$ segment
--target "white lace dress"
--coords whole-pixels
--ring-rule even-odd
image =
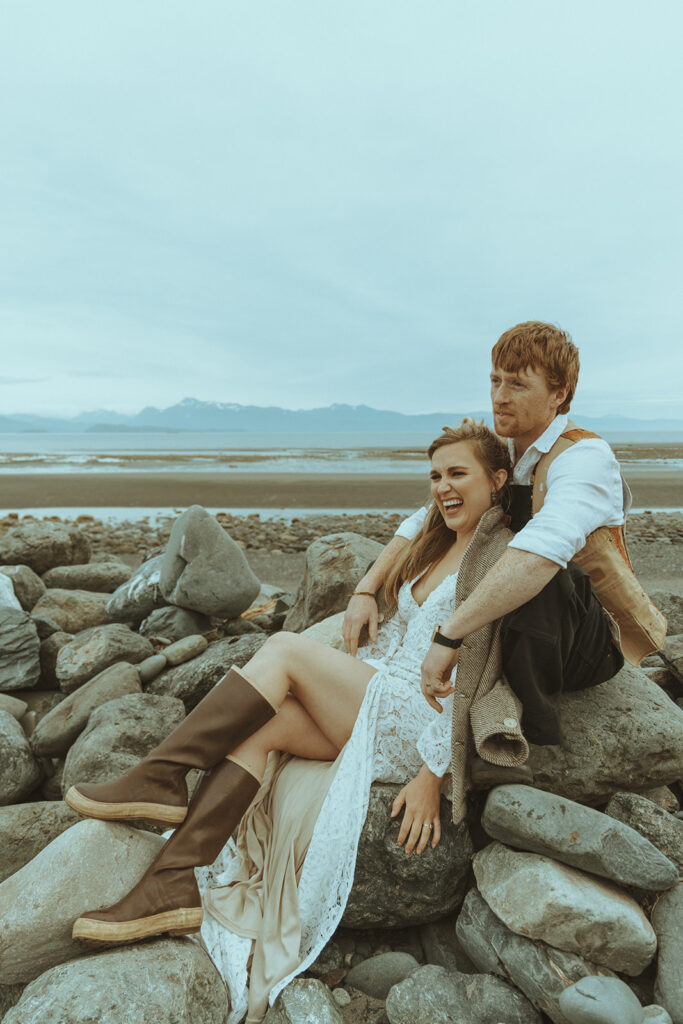
[[[339,925],[352,886],[358,842],[367,812],[371,782],[378,781],[403,784],[415,776],[424,762],[439,777],[448,771],[451,753],[452,695],[443,700],[441,715],[426,702],[420,690],[420,668],[429,647],[434,626],[449,616],[454,608],[457,573],[445,578],[418,607],[408,583],[400,589],[397,613],[380,628],[377,643],[360,649],[358,657],[378,669],[369,683],[353,731],[332,770],[326,765],[325,797],[311,826],[312,834],[299,863],[284,872],[297,877],[291,881],[298,899],[298,963],[289,965],[288,975],[275,979],[267,974],[270,1004],[289,981],[313,962]],[[210,887],[227,887],[235,880],[258,844],[243,832],[254,829],[253,820],[263,805],[256,796],[257,810],[242,825],[236,844],[230,840],[212,867],[196,870],[209,912],[205,914],[201,938],[229,987],[232,1009],[228,1024],[241,1020],[247,1008],[248,963],[262,935],[269,928],[258,925],[239,934],[219,922],[212,912]],[[249,1021],[258,1021],[266,1007],[264,995],[260,1007],[249,998]],[[258,864],[268,864],[268,854],[257,851]],[[266,790],[273,779],[267,775],[261,790]],[[249,898],[240,897],[240,907],[249,904]]]

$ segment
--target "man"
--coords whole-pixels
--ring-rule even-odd
[[[523,731],[534,743],[559,743],[562,737],[556,700],[562,690],[595,685],[611,677],[624,662],[611,636],[609,622],[596,599],[585,573],[569,562],[585,544],[587,536],[601,526],[618,526],[624,523],[624,494],[618,463],[607,443],[599,438],[580,439],[551,462],[543,507],[531,518],[531,478],[538,461],[567,429],[567,414],[578,380],[579,356],[569,334],[548,323],[525,322],[504,333],[492,350],[491,394],[495,431],[508,440],[513,470],[513,529],[519,529],[506,551],[472,593],[441,626],[437,642],[433,642],[423,663],[422,689],[430,703],[451,691],[449,676],[457,659],[457,642],[494,619],[503,618],[503,661],[506,677],[524,705]],[[406,544],[420,529],[427,512],[424,508],[406,520],[355,590],[364,593],[351,597],[342,629],[350,653],[356,654],[360,629],[367,624],[371,639],[376,638],[378,621],[376,603],[373,597]]]

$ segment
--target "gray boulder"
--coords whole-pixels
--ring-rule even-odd
[[[58,688],[59,684],[56,673],[56,665],[58,656],[61,649],[72,641],[73,634],[59,630],[50,635],[41,642],[39,655],[40,659],[40,683],[42,688]]]
[[[140,625],[138,630],[143,636],[164,638],[172,642],[182,639],[187,636],[202,634],[210,628],[210,619],[206,616],[186,609],[173,606],[168,606],[154,610]]]
[[[198,943],[179,939],[166,939],[98,953],[54,967],[29,984],[18,1002],[6,1017],[4,1024],[90,1024],[122,1024],[133,1021],[137,1024],[224,1024],[229,1008],[226,987],[207,953]]]
[[[166,603],[161,595],[159,587],[160,570],[164,555],[158,555],[144,562],[127,581],[117,588],[111,596],[106,605],[106,614],[109,621],[137,624]]]
[[[342,634],[342,626],[345,612],[339,612],[336,614],[328,617],[310,626],[303,630],[303,634],[327,646],[346,652],[346,646]]]
[[[643,1024],[643,1009],[638,999],[624,982],[616,978],[587,977],[566,988],[559,998],[560,1009],[571,1024],[635,1024]]]
[[[46,776],[36,794],[41,801],[62,803],[62,780],[65,762],[65,758],[42,758],[41,764],[46,772]]]
[[[382,545],[361,535],[349,532],[326,535],[313,542],[307,549],[304,575],[293,604],[285,619],[284,628],[291,631],[300,632],[312,625],[345,609],[351,594],[359,580],[363,577],[370,563],[374,561],[383,549]]]
[[[107,595],[78,590],[48,589],[33,608],[33,614],[37,616],[48,616],[65,632],[75,633],[106,623],[107,619],[106,615]]]
[[[167,602],[206,615],[219,616],[226,619],[237,617],[249,606],[260,590],[260,583],[252,571],[242,550],[205,509],[198,505],[193,505],[180,515],[173,525],[161,566],[160,589]]]
[[[136,664],[156,653],[149,640],[140,636],[123,624],[116,623],[99,626],[79,634],[69,643],[61,648],[57,656],[55,671],[61,690],[69,694],[111,665],[121,662]]]
[[[28,566],[40,576],[55,566],[87,562],[90,557],[90,547],[86,536],[75,527],[57,523],[37,522],[22,525],[12,528],[0,539],[0,563],[10,565],[22,564]]]
[[[683,876],[683,821],[660,807],[643,795],[631,793],[616,793],[609,802],[605,810],[606,814],[624,823],[637,831],[647,839],[677,866],[679,876]]]
[[[657,891],[670,888],[678,880],[678,870],[670,860],[638,832],[596,810],[525,785],[506,785],[493,789],[487,799],[481,823],[489,835],[508,845],[553,858],[569,865],[628,886]]]
[[[344,979],[345,985],[359,990],[378,999],[386,1000],[391,988],[408,977],[415,971],[419,969],[420,965],[412,955],[402,952],[386,952],[371,957],[352,967]]]
[[[13,695],[26,704],[28,711],[32,712],[37,722],[63,699],[63,694],[55,690],[29,689],[31,690],[15,691]]]
[[[660,897],[652,911],[652,922],[657,936],[659,951],[657,966],[657,975],[654,991],[655,998],[670,1014],[674,1024],[683,1024],[683,971],[681,967],[681,951],[683,947],[683,882]]]
[[[66,793],[71,785],[80,782],[97,783],[116,779],[155,748],[186,716],[181,702],[172,698],[142,694],[126,695],[107,702],[92,712],[87,726],[70,749],[66,759],[62,782],[62,793]]]
[[[443,967],[450,971],[456,971],[462,973],[478,973],[477,968],[460,944],[456,934],[456,915],[452,915],[447,918],[422,925],[419,930],[419,935],[425,958],[427,963]]]
[[[8,1010],[18,1002],[25,988],[25,985],[5,985],[0,983],[0,1021],[3,1021]]]
[[[263,1024],[343,1024],[343,1018],[328,987],[317,979],[303,978],[295,978],[280,994],[273,1005],[266,1014]]]
[[[92,712],[98,707],[109,701],[128,694],[142,692],[137,669],[124,661],[107,668],[67,697],[38,721],[31,738],[31,745],[35,754],[41,756],[57,757],[66,755],[70,747],[86,726]]]
[[[24,701],[16,697],[4,693],[0,693],[0,710],[8,712],[19,722],[28,710],[28,704]]]
[[[581,956],[593,962],[632,976],[639,975],[654,957],[657,946],[655,933],[639,905],[616,886],[545,857],[510,849],[495,841],[473,857],[474,874],[481,894],[497,916],[512,930]]]
[[[40,680],[40,661],[39,656],[40,644],[35,627],[29,615],[24,610],[5,605],[0,605],[0,689],[6,691],[35,687]]]
[[[10,607],[20,611],[21,604],[16,595],[11,580],[4,574],[0,572],[0,607]]]
[[[652,590],[649,595],[655,605],[665,616],[667,620],[667,635],[673,635],[683,634],[683,597],[678,594],[669,591],[661,590]]]
[[[112,593],[130,578],[132,571],[131,567],[122,562],[93,562],[82,565],[74,565],[55,567],[43,575],[43,583],[49,588],[85,590],[91,592]]]
[[[16,597],[24,610],[29,611],[33,608],[46,589],[45,584],[38,575],[26,565],[14,565],[10,566],[0,566],[0,572],[11,580]]]
[[[660,786],[640,791],[641,795],[648,799],[659,807],[671,813],[676,813],[680,808],[680,804],[676,795],[670,787],[666,786]]]
[[[536,1008],[546,1014],[556,1024],[570,1024],[559,1008],[559,998],[567,986],[587,976],[614,976],[610,970],[596,965],[575,954],[556,949],[543,942],[519,935],[512,931],[495,915],[475,887],[467,894],[456,924],[456,933],[462,947],[480,971],[495,974],[511,982],[524,993]]]
[[[53,633],[58,632],[60,627],[50,618],[48,616],[32,615],[32,619],[35,625],[38,636],[41,641],[52,635]]]
[[[181,699],[189,712],[216,685],[233,665],[241,667],[249,661],[265,641],[265,634],[219,640],[211,643],[204,653],[190,661],[163,671],[147,687],[147,693],[168,695]]]
[[[79,815],[61,801],[39,801],[31,803],[19,804],[0,808],[0,883],[26,864],[56,837],[79,820]]]
[[[487,974],[459,974],[434,965],[425,965],[392,988],[386,1000],[386,1012],[390,1024],[434,1024],[465,1021],[469,1024],[498,1024],[501,1020],[507,1024],[541,1024],[541,1017],[523,994],[497,977]]]
[[[643,1011],[643,1024],[673,1024],[672,1018],[665,1008],[654,1004],[645,1007]]]
[[[29,742],[22,728],[13,716],[5,711],[0,711],[0,806],[17,803],[26,799],[35,789],[40,782],[42,773],[30,747]]]
[[[627,665],[612,679],[596,687],[563,695],[560,699],[564,737],[564,746],[530,746],[529,766],[534,770],[534,786],[581,803],[602,804],[619,790],[640,790],[669,783],[683,777],[683,712],[640,670]]]
[[[83,955],[83,945],[71,939],[71,931],[75,919],[86,911],[111,905],[125,895],[139,879],[157,854],[164,841],[158,836],[117,823],[92,820],[82,821],[64,831],[22,868],[0,884],[0,976],[7,985],[31,981],[53,966]]]
[[[666,638],[659,653],[665,664],[671,672],[679,685],[683,684],[683,634],[677,634]]]
[[[375,784],[371,788],[368,812],[359,842],[353,886],[345,909],[342,923],[347,927],[360,928],[417,925],[440,918],[459,907],[463,899],[473,846],[465,823],[453,824],[450,819],[450,804],[443,798],[441,807],[442,839],[436,848],[428,846],[422,855],[406,855],[404,848],[396,844],[401,816],[395,819],[390,817],[392,803],[400,789],[399,785]]]

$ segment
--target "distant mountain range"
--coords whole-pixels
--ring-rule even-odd
[[[202,401],[188,398],[166,409],[147,407],[135,415],[126,415],[106,410],[85,412],[68,419],[27,414],[0,415],[0,433],[43,432],[153,432],[186,431],[299,432],[406,432],[416,430],[439,431],[444,424],[457,424],[465,414],[491,422],[490,411],[448,412],[409,415],[387,410],[378,410],[365,405],[334,404],[324,408],[297,410]],[[643,420],[619,416],[591,417],[576,416],[580,424],[594,429],[598,432],[631,431],[683,431],[683,420]]]

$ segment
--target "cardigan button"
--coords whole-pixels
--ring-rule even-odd
[[[511,729],[517,727],[518,723],[516,719],[512,718],[508,718],[504,719],[503,724],[506,728]]]

